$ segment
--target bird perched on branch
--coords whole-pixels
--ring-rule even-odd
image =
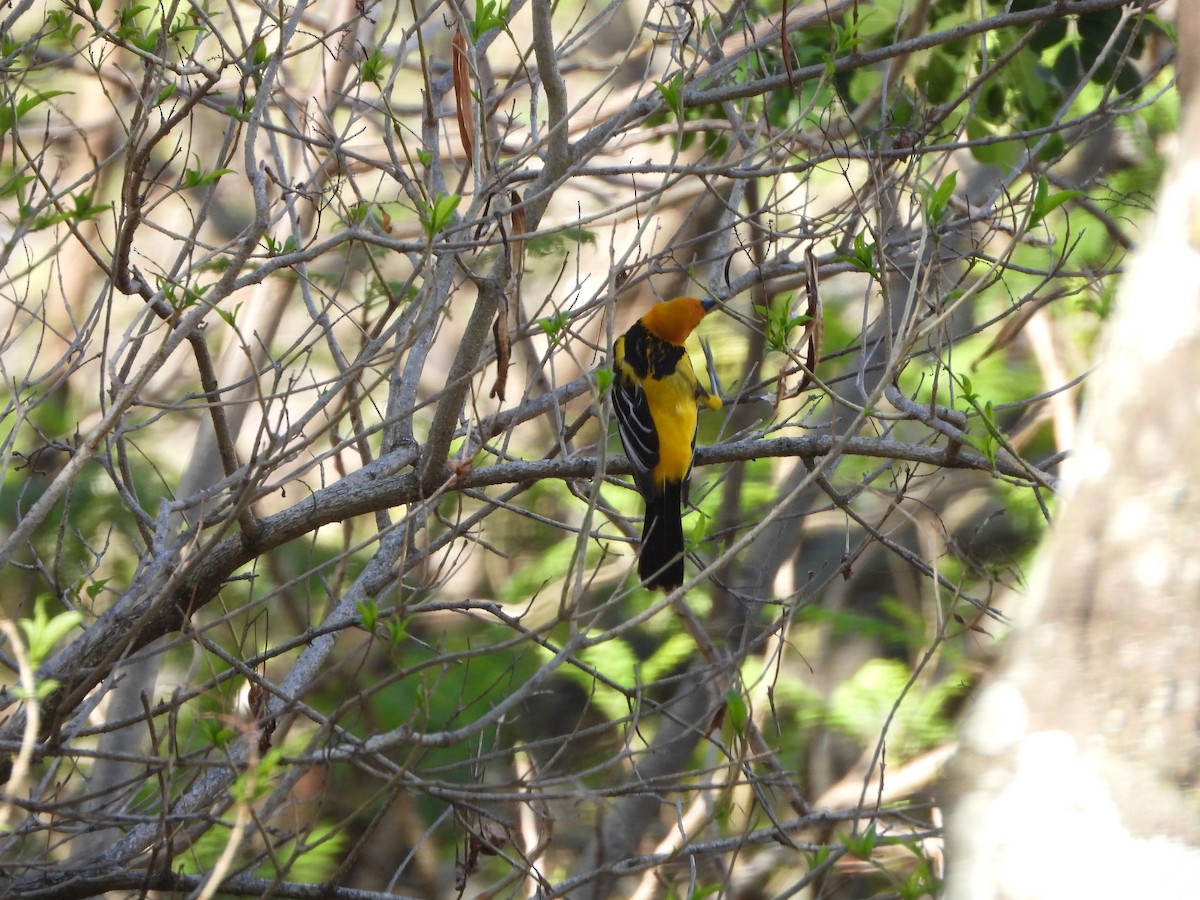
[[[622,443],[632,464],[635,483],[646,504],[638,574],[647,587],[673,590],[684,581],[682,505],[687,500],[698,422],[698,403],[714,411],[722,407],[721,399],[700,385],[683,343],[716,302],[681,296],[654,306],[615,342],[613,402]]]

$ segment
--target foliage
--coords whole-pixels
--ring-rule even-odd
[[[371,5],[94,3],[23,3],[0,24],[0,202],[5,403],[0,417],[1,739],[13,758],[0,801],[0,892],[45,897],[65,871],[77,896],[121,891],[250,894],[395,890],[413,895],[586,890],[620,897],[667,887],[681,897],[865,890],[919,897],[937,890],[929,777],[899,795],[889,785],[949,745],[954,717],[999,637],[1053,503],[1097,329],[1163,167],[1159,146],[1175,126],[1171,23],[1115,0],[902,3],[653,7],[640,22],[628,5],[487,0],[390,11]],[[610,343],[655,299],[684,293],[719,301],[699,330],[726,405],[702,416],[686,529],[693,586],[682,596],[647,595],[632,575],[640,503],[609,421]]]

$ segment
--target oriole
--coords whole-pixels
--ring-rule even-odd
[[[687,498],[698,423],[698,402],[713,410],[721,409],[721,400],[700,385],[683,342],[714,305],[715,301],[682,296],[656,305],[614,343],[614,407],[622,443],[632,464],[634,481],[646,504],[638,574],[647,587],[673,590],[684,581],[684,543],[680,508]]]

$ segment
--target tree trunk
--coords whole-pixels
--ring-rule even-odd
[[[1180,87],[1184,104],[1177,156],[1163,183],[1155,219],[1124,281],[1099,367],[1089,388],[1073,483],[1034,571],[1027,606],[1018,613],[1005,664],[964,719],[961,750],[948,778],[948,900],[1071,897],[1200,896],[1200,547],[1200,393],[1200,92],[1196,90],[1200,12],[1191,4],[1179,4]]]

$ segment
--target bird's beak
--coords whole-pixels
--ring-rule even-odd
[[[701,301],[701,304],[704,309],[706,314],[714,309],[718,306],[718,301],[713,298],[707,298]]]

